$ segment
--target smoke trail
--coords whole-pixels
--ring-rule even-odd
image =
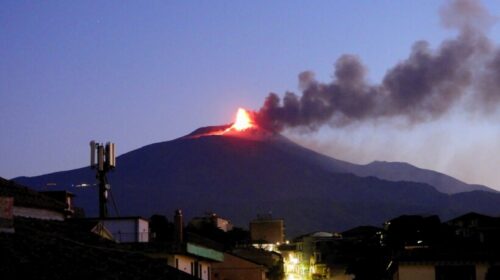
[[[318,82],[311,71],[299,74],[299,86],[302,92],[300,96],[292,92],[286,92],[282,100],[276,93],[270,93],[256,116],[258,124],[272,130],[279,131],[287,127],[304,127],[315,129],[326,123],[338,126],[347,125],[351,123],[385,117],[404,117],[410,124],[436,119],[444,114],[466,95],[472,95],[471,109],[486,112],[495,111],[500,101],[500,49],[495,49],[485,34],[488,29],[494,22],[494,17],[487,12],[477,0],[455,0],[448,3],[440,12],[443,26],[459,30],[456,38],[442,42],[436,50],[430,50],[428,42],[420,41],[415,43],[408,58],[388,70],[381,83],[376,85],[366,83],[366,68],[355,55],[343,55],[336,61],[333,81],[329,83]]]

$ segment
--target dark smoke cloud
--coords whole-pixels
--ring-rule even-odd
[[[329,83],[321,83],[316,80],[313,73],[308,71],[299,74],[299,87],[302,92],[300,96],[292,92],[286,92],[282,99],[275,92],[268,95],[263,106],[256,114],[257,122],[262,126],[275,131],[280,131],[288,127],[303,127],[314,130],[325,123],[338,126],[385,117],[402,117],[410,123],[415,123],[432,120],[440,117],[466,96],[470,96],[471,104],[470,109],[485,112],[495,111],[500,101],[500,49],[496,49],[485,34],[495,20],[481,5],[477,0],[458,0],[449,2],[441,11],[443,26],[458,30],[457,37],[443,42],[436,50],[432,50],[427,42],[419,41],[414,44],[409,57],[388,70],[381,83],[377,85],[368,84],[366,80],[366,68],[355,55],[343,55],[336,61],[333,80]]]

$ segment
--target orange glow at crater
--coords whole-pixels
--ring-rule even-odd
[[[234,123],[231,127],[239,131],[245,130],[254,127],[255,125],[252,118],[249,113],[245,109],[241,108],[239,108],[237,112],[236,119]]]

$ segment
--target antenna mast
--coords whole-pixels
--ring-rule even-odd
[[[105,145],[97,143],[94,141],[90,141],[90,166],[92,169],[96,169],[96,177],[99,181],[99,217],[104,218],[108,216],[107,204],[108,198],[108,194],[110,189],[110,185],[108,182],[106,174],[111,170],[113,170],[116,166],[115,147],[114,143],[107,142]]]

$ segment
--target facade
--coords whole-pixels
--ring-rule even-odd
[[[213,264],[223,262],[224,260],[224,255],[222,252],[193,243],[188,242],[181,245],[177,245],[169,248],[154,252],[149,252],[150,257],[165,259],[168,265],[193,276],[199,279],[208,280],[212,279],[211,277]]]
[[[0,196],[0,233],[14,233],[15,231],[13,221],[13,212],[14,198],[12,197],[6,197]]]
[[[280,244],[284,243],[285,239],[285,234],[284,219],[274,219],[270,216],[260,216],[256,219],[251,221],[249,226],[251,239],[253,243],[270,244]]]
[[[388,222],[386,231],[388,235],[387,242],[394,251],[388,270],[393,280],[442,280],[446,279],[463,280],[481,280],[500,279],[500,224],[498,218],[474,213],[469,213],[453,219],[445,223],[440,223],[437,218],[429,217],[425,218],[416,216],[402,216]]]
[[[233,225],[229,220],[218,217],[216,214],[213,214],[212,219],[213,224],[218,228],[225,232],[229,231],[233,229]]]
[[[307,279],[320,278],[329,279],[330,272],[329,268],[323,260],[326,252],[322,252],[317,244],[320,242],[327,242],[333,240],[333,234],[326,232],[317,232],[310,234],[298,237],[289,244],[283,245],[279,247],[283,255],[285,275],[290,278],[299,279]]]
[[[342,234],[326,232],[315,232],[298,237],[288,244],[281,245],[279,248],[282,254],[284,262],[284,270],[286,277],[293,279],[299,279],[312,280],[317,279],[340,280],[353,280],[355,275],[348,271],[348,265],[366,253],[359,250],[362,240],[358,239],[354,234],[343,237]]]
[[[65,191],[44,191],[39,193],[41,193],[41,194],[56,200],[60,202],[65,205],[64,211],[66,215],[66,217],[71,217],[74,215],[75,211],[73,203],[73,199],[75,195],[73,193]]]
[[[202,217],[196,217],[191,220],[189,224],[189,225],[199,229],[206,225],[212,225],[217,228],[225,232],[229,231],[233,229],[233,227],[232,223],[228,220],[220,217],[215,213],[210,213]]]
[[[172,267],[174,267],[179,270],[203,280],[210,280],[211,268],[211,261],[202,259],[196,256],[183,254],[173,254],[168,256],[167,260],[167,264]]]
[[[18,206],[14,205],[13,214],[15,217],[34,218],[32,219],[51,220],[62,221],[66,218],[64,212],[50,209],[46,209],[27,207]]]
[[[214,263],[212,266],[212,272],[211,279],[214,280],[266,280],[266,267],[248,260],[229,253],[224,253],[224,261],[220,263]]]
[[[215,263],[219,263],[224,261],[224,254],[217,250],[189,241],[185,240],[184,225],[182,211],[178,208],[174,213],[174,234],[172,243],[165,243],[159,251],[150,252],[149,255],[156,258],[166,259],[168,265],[193,276],[199,279],[210,280],[212,272],[212,265]]]
[[[496,278],[487,278],[487,274],[492,266],[489,262],[485,261],[436,261],[424,260],[420,261],[414,260],[407,260],[403,261],[399,261],[394,271],[392,279],[395,280],[443,280],[447,279],[462,280],[475,280],[498,279]]]
[[[450,226],[454,229],[456,235],[461,238],[466,239],[479,245],[488,244],[498,246],[500,245],[500,218],[496,217],[492,217],[472,212],[471,212],[448,221],[446,224]]]
[[[139,217],[118,217],[114,218],[108,218],[100,219],[103,225],[113,236],[116,242],[124,243],[145,242],[149,242],[149,223],[146,219]]]
[[[65,208],[65,204],[59,201],[35,191],[23,186],[19,185],[14,182],[0,178],[0,196],[13,198],[13,207],[12,211],[14,218],[19,217],[48,220],[57,220],[61,221],[65,219],[66,215]]]

